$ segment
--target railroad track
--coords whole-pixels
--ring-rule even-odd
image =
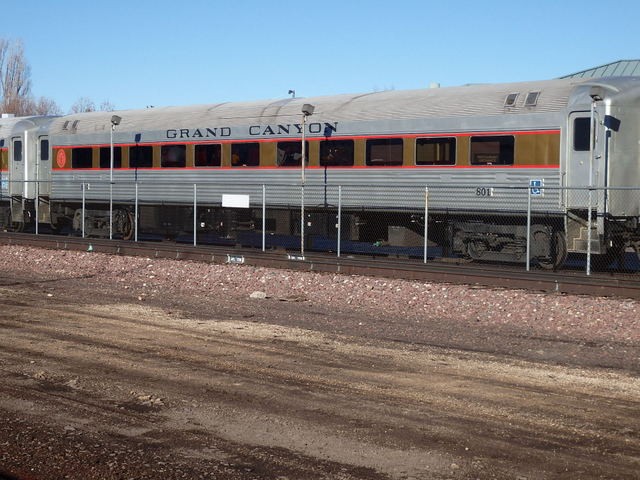
[[[19,245],[50,249],[78,251],[90,251],[108,254],[184,260],[222,264],[232,263],[275,268],[355,275],[365,275],[445,283],[477,285],[486,287],[520,289],[558,293],[621,297],[640,299],[640,272],[630,273],[597,272],[587,277],[583,271],[569,270],[554,272],[535,270],[527,272],[521,267],[487,264],[468,263],[461,259],[434,259],[424,263],[416,259],[364,256],[349,256],[337,257],[333,254],[313,252],[305,252],[304,257],[299,253],[280,250],[263,251],[252,248],[241,248],[230,246],[193,245],[169,242],[138,242],[41,234],[0,232],[0,244]]]

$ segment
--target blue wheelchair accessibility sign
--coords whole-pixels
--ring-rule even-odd
[[[541,196],[543,195],[543,191],[542,187],[544,186],[544,181],[541,179],[531,179],[530,182],[530,195],[533,196]]]

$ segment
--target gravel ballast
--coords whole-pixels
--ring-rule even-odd
[[[221,265],[162,259],[116,256],[92,252],[59,251],[9,245],[0,247],[4,276],[22,275],[41,279],[47,295],[55,295],[56,285],[64,281],[77,281],[93,287],[96,294],[122,295],[135,301],[152,301],[200,303],[206,312],[213,305],[253,310],[250,315],[267,316],[274,311],[273,302],[289,303],[288,321],[304,328],[324,329],[341,333],[446,346],[492,350],[482,343],[473,345],[482,339],[497,346],[496,352],[521,353],[525,349],[534,353],[548,353],[548,348],[520,344],[524,338],[602,350],[614,350],[620,361],[614,365],[634,369],[640,364],[636,353],[626,352],[626,348],[635,348],[640,342],[640,325],[639,302],[635,300],[546,293],[371,277],[281,270],[243,265]],[[510,337],[515,343],[512,347],[495,336]],[[274,313],[273,323],[281,322]],[[300,311],[300,319],[296,320],[295,311]]]

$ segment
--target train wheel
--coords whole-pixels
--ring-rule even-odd
[[[541,268],[547,270],[551,270],[559,268],[565,263],[568,255],[565,232],[556,229],[550,236],[548,232],[541,230],[534,234],[535,241],[545,241],[548,245],[550,255],[547,257],[538,257],[537,261]]]
[[[122,230],[124,240],[131,240],[134,234],[134,217],[132,212],[125,212],[123,221]]]

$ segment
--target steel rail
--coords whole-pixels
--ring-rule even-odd
[[[640,299],[640,274],[614,275],[610,273],[597,273],[587,276],[582,272],[568,270],[553,272],[532,270],[527,272],[521,268],[502,265],[468,263],[461,259],[435,260],[424,263],[405,258],[376,257],[363,255],[338,257],[329,254],[306,252],[304,256],[282,250],[263,251],[253,248],[183,244],[166,242],[139,242],[66,236],[5,232],[0,232],[0,244],[28,246],[38,248],[77,251],[90,251],[106,254],[182,260],[219,264],[241,264],[254,266],[350,275],[372,276],[440,283],[463,284],[505,289],[517,289],[564,294],[577,294]]]

